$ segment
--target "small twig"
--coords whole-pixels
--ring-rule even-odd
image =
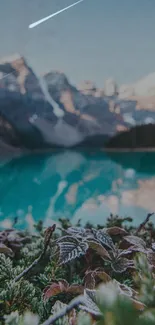
[[[145,226],[149,220],[152,215],[154,215],[154,213],[149,213],[144,221],[144,222],[141,223],[137,229],[135,233],[136,236]]]
[[[74,308],[78,306],[84,302],[84,298],[81,294],[81,296],[79,296],[75,298],[65,307],[53,316],[51,316],[41,325],[50,325],[55,323],[58,319],[63,317],[68,313]]]
[[[24,276],[35,266],[42,260],[45,254],[47,249],[50,242],[50,240],[54,231],[55,231],[56,225],[54,224],[53,226],[46,229],[45,234],[44,248],[43,251],[37,259],[35,259],[33,263],[29,266],[14,279],[15,282],[17,282]]]

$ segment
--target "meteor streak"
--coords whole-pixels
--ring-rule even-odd
[[[84,0],[80,0],[76,2],[56,12],[44,18],[40,19],[40,20],[29,25],[30,30],[31,29],[48,20],[51,18],[52,18],[57,15],[69,9],[74,6],[75,6],[81,2],[85,1]]]

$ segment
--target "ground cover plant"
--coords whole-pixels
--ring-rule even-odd
[[[154,215],[150,213],[138,227],[134,227],[131,218],[123,218],[111,215],[107,220],[106,224],[93,227],[90,223],[82,227],[80,221],[74,227],[68,219],[60,219],[57,228],[55,224],[45,230],[41,221],[34,226],[36,231],[33,235],[25,231],[17,231],[16,226],[16,221],[13,229],[0,231],[0,324],[21,325],[35,324],[89,325],[93,324],[114,325],[126,325],[130,324],[141,325],[155,324],[155,229],[153,221]]]

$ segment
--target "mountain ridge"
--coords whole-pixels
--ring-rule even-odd
[[[133,128],[140,130],[136,127],[143,125],[155,124],[155,102],[151,103],[152,107],[148,105],[148,98],[139,98],[134,95],[122,99],[119,93],[119,90],[113,78],[107,81],[106,90],[97,88],[93,82],[86,82],[83,90],[71,84],[68,78],[64,73],[57,71],[52,71],[47,73],[43,76],[38,78],[23,56],[18,55],[0,62],[0,123],[3,126],[0,131],[0,138],[9,145],[22,148],[30,151],[38,149],[43,150],[57,147],[60,148],[70,148],[78,146],[103,147],[107,146],[111,139],[120,135],[130,134]],[[132,136],[130,140],[126,142],[132,148],[136,146],[141,147],[148,142],[144,138],[141,143],[133,141]],[[58,116],[56,113],[57,108],[62,113]],[[148,146],[154,145],[149,138]],[[121,140],[120,145],[124,147],[126,144]],[[41,79],[43,80],[44,90],[42,86]],[[139,102],[141,99],[141,107]],[[119,142],[116,146],[119,147]],[[12,129],[12,136],[10,131]]]

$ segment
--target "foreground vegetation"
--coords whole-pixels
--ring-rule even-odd
[[[36,233],[31,236],[27,231],[7,230],[0,232],[0,324],[15,325],[41,324],[46,325],[52,324],[73,325],[89,325],[93,324],[100,325],[148,325],[155,324],[155,228],[150,219],[155,217],[150,214],[138,228],[133,227],[132,218],[121,218],[114,216],[109,217],[105,226],[94,227],[88,223],[83,229],[79,223],[73,228],[68,219],[60,220],[60,227],[52,226],[44,230],[42,222],[35,225]]]

